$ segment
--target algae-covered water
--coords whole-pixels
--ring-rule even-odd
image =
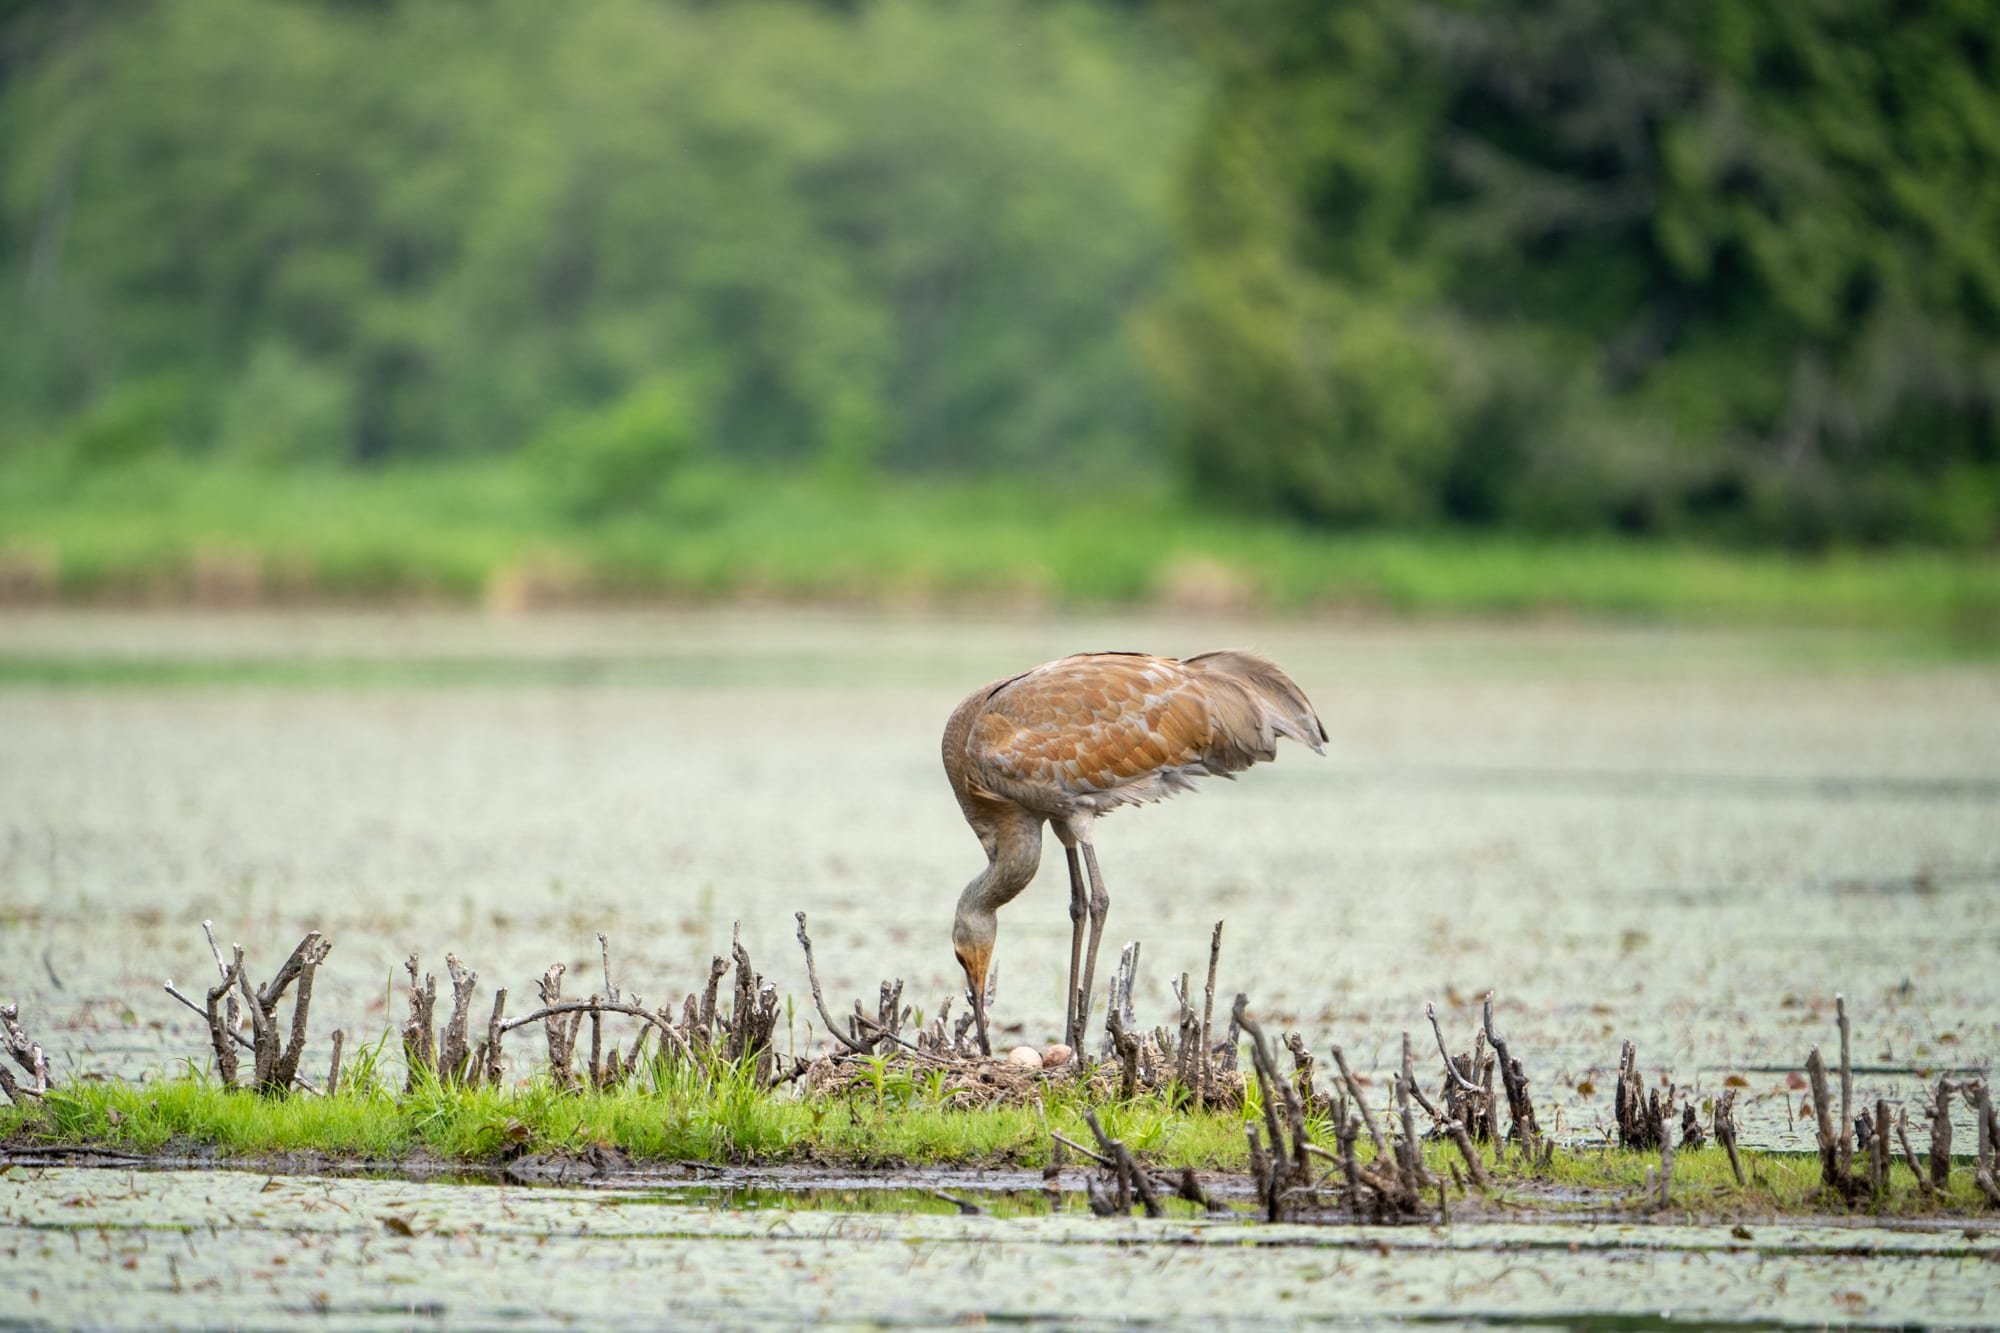
[[[762,1197],[647,1187],[595,1190],[183,1173],[16,1169],[0,1175],[0,1326],[135,1328],[202,1326],[402,1327],[929,1326],[985,1322],[1144,1327],[1422,1324],[1431,1327],[1560,1327],[1993,1325],[2000,1322],[2000,1233],[1777,1224],[1740,1227],[1602,1224],[1371,1228],[1248,1224],[1231,1218],[1093,1219],[1070,1200],[1015,1196],[1011,1215],[961,1216],[951,1204],[910,1199],[888,1214],[824,1196]],[[969,1202],[1000,1206],[1009,1197],[969,1190]]]
[[[440,973],[447,949],[520,998],[552,960],[569,964],[573,992],[600,986],[595,931],[608,933],[618,984],[655,1002],[694,988],[737,922],[753,958],[787,995],[806,995],[792,912],[809,912],[824,980],[837,1009],[895,975],[926,1011],[959,984],[947,938],[954,896],[983,861],[942,780],[936,747],[944,716],[971,686],[1068,651],[1119,646],[1179,654],[1236,644],[1272,654],[1312,696],[1333,737],[1324,760],[1288,744],[1278,762],[1161,806],[1115,813],[1097,839],[1112,901],[1103,976],[1124,940],[1141,939],[1140,1020],[1167,1021],[1170,977],[1204,968],[1211,923],[1228,920],[1220,987],[1379,1074],[1432,1000],[1461,1048],[1487,989],[1559,1132],[1584,1142],[1603,1134],[1620,1039],[1636,1040],[1644,1066],[1706,1089],[1740,1076],[1745,1140],[1774,1148],[1805,1144],[1785,1074],[1834,1033],[1831,996],[1844,991],[1855,1019],[1860,1096],[1912,1097],[1926,1070],[1991,1067],[2000,1042],[2000,670],[1990,658],[1846,633],[1167,620],[990,620],[776,611],[569,615],[12,613],[0,618],[0,999],[15,999],[64,1072],[146,1077],[204,1049],[199,1026],[159,989],[211,977],[203,918],[266,975],[309,927],[335,941],[315,996],[314,1029],[372,1037],[401,1016],[392,984],[412,948]],[[1069,932],[1061,857],[1050,854],[1036,883],[1001,915],[997,1018],[1031,1040],[1055,1035]],[[803,1007],[787,1040],[811,1040]]]

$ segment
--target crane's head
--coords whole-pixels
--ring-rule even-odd
[[[982,1054],[991,1054],[985,1006],[987,980],[998,922],[993,913],[961,910],[954,923],[953,942],[957,960],[967,979],[967,997],[973,1011]]]

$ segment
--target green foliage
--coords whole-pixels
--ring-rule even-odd
[[[1183,201],[1193,256],[1153,334],[1157,365],[1185,410],[1188,467],[1208,492],[1329,523],[1469,523],[1823,542],[1917,537],[1966,544],[2000,539],[2000,59],[1989,6],[1708,2],[1666,6],[1574,0],[1528,9],[1499,0],[1359,1],[1332,9],[1308,0],[1236,0],[1187,12],[1221,79],[1185,176]]]
[[[220,568],[223,598],[350,598],[410,593],[518,605],[620,594],[713,599],[753,596],[875,604],[1097,607],[1138,602],[1177,607],[1305,611],[1334,606],[1455,614],[1574,612],[1710,623],[1847,625],[1957,635],[1990,645],[2000,624],[2000,566],[1976,553],[1726,554],[1681,543],[1644,544],[1605,538],[1323,532],[1209,511],[1158,489],[1052,496],[1036,485],[868,478],[842,483],[770,468],[714,473],[699,453],[666,496],[597,521],[569,517],[552,506],[548,476],[532,458],[374,469],[250,468],[233,461],[166,458],[78,476],[38,456],[0,460],[0,568],[48,594],[87,599],[142,590],[202,599]],[[718,507],[696,502],[720,474],[728,478],[729,500]],[[353,663],[364,679],[385,669]]]
[[[1146,24],[1081,6],[886,0],[850,9],[798,3],[724,7],[626,0],[564,8],[518,0],[473,7],[194,0],[184,5],[98,7],[84,23],[45,26],[32,60],[0,92],[0,264],[15,312],[0,388],[5,413],[49,435],[165,374],[189,387],[198,419],[159,443],[222,446],[281,461],[465,455],[511,449],[647,393],[662,374],[719,455],[832,467],[1048,464],[1083,440],[1110,466],[1138,457],[1154,416],[1150,388],[1122,328],[1165,261],[1168,168],[1189,106],[1186,72]]]
[[[839,1099],[760,1089],[744,1070],[720,1066],[663,1078],[657,1091],[558,1092],[541,1080],[510,1088],[462,1088],[429,1083],[407,1094],[344,1086],[336,1096],[272,1100],[228,1091],[198,1073],[145,1084],[76,1083],[20,1108],[0,1103],[0,1145],[28,1149],[53,1142],[152,1153],[207,1149],[243,1159],[309,1152],[385,1165],[421,1153],[450,1162],[491,1165],[527,1153],[580,1153],[597,1144],[615,1146],[640,1161],[789,1162],[869,1168],[891,1166],[1040,1167],[1052,1159],[1052,1130],[1078,1142],[1092,1141],[1081,1117],[1089,1097],[1075,1085],[1051,1085],[1042,1105],[949,1109],[933,1098],[877,1100],[873,1090]],[[1822,1185],[1815,1154],[1745,1150],[1748,1188],[1737,1187],[1725,1153],[1713,1147],[1676,1153],[1673,1194],[1677,1209],[1716,1217],[1847,1211]],[[1505,1206],[1561,1211],[1640,1206],[1657,1154],[1613,1149],[1559,1148],[1547,1167],[1484,1147],[1478,1150]],[[1163,1096],[1147,1095],[1094,1106],[1102,1126],[1153,1167],[1235,1172],[1246,1167],[1245,1124],[1259,1122],[1255,1106],[1234,1113],[1176,1110]],[[1880,1214],[1916,1216],[1975,1212],[1984,1205],[1968,1170],[1959,1166],[1942,1201],[1925,1197],[1899,1165],[1883,1198],[1867,1206]],[[1448,1179],[1456,1152],[1448,1143],[1422,1144],[1427,1171]],[[883,1087],[922,1088],[905,1065],[882,1070]],[[1452,1210],[1476,1205],[1459,1190]],[[1358,1156],[1369,1162],[1373,1150],[1364,1140]]]

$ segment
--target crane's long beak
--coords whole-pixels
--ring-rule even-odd
[[[969,988],[967,994],[974,1013],[976,1030],[981,1054],[989,1057],[991,1053],[983,983]]]
[[[991,1055],[986,1009],[986,991],[991,955],[983,956],[976,954],[969,960],[962,950],[958,959],[968,982],[966,995],[974,1016],[981,1055]]]

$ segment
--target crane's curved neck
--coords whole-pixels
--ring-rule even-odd
[[[957,925],[989,946],[994,935],[996,911],[1017,896],[1033,878],[1038,868],[1042,845],[1042,820],[1015,809],[1003,815],[980,819],[973,825],[988,853],[988,866],[964,888],[957,905]]]

